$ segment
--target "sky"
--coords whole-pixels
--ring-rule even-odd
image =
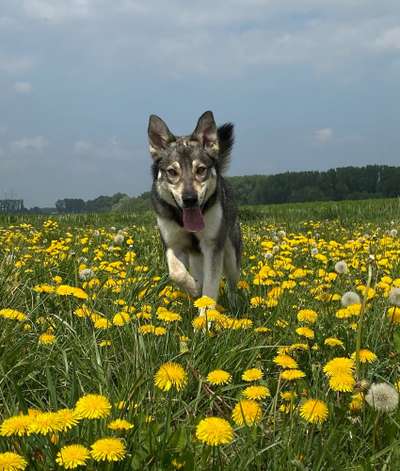
[[[207,0],[198,1],[162,0],[0,0],[0,196],[24,198],[25,206],[53,206],[58,198],[79,197],[85,199],[121,192],[134,196],[148,190],[151,184],[147,134],[148,116],[153,113],[162,117],[175,134],[190,134],[203,111],[212,110],[218,124],[230,121],[235,124],[236,140],[229,175],[273,174],[286,171],[319,170],[350,165],[384,164],[400,166],[400,2],[396,0]]]

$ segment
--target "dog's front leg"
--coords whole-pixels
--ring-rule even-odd
[[[198,297],[200,294],[200,288],[193,278],[189,273],[185,265],[182,260],[184,254],[180,254],[171,248],[167,248],[166,255],[170,278],[182,288],[187,291],[194,297]]]
[[[203,247],[204,261],[204,271],[203,288],[202,295],[207,296],[217,301],[219,291],[219,287],[222,274],[223,260],[223,252],[217,249],[213,246]]]

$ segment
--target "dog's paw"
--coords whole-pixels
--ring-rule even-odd
[[[193,286],[189,289],[189,293],[194,299],[201,297],[201,294],[202,288],[200,284],[196,282],[194,282]]]

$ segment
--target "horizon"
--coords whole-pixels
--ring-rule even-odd
[[[147,123],[150,113],[160,115],[176,135],[192,132],[199,116],[207,109],[213,110],[218,125],[228,121],[235,123],[236,139],[229,176],[283,173],[287,171],[321,171],[345,166],[394,165],[398,162],[400,109],[393,104],[400,101],[400,4],[392,0],[376,1],[336,0],[321,3],[316,0],[289,0],[283,4],[275,0],[230,0],[225,4],[202,2],[201,7],[174,0],[168,3],[121,0],[112,3],[92,0],[24,0],[17,4],[11,0],[4,0],[0,17],[0,106],[3,112],[0,118],[0,195],[14,193],[29,207],[52,207],[57,199],[69,197],[87,200],[120,192],[136,197],[151,187],[151,160],[147,147]]]

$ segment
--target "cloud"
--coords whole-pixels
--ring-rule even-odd
[[[32,138],[25,137],[10,143],[10,149],[15,152],[25,151],[42,152],[49,144],[48,140],[42,136],[30,137]]]
[[[79,154],[85,154],[89,153],[93,151],[93,144],[89,141],[83,140],[80,140],[76,141],[73,147],[74,151],[74,153]]]
[[[24,72],[32,68],[35,62],[33,57],[25,56],[15,56],[5,55],[0,52],[0,72],[6,72],[12,74]]]
[[[32,91],[32,86],[30,82],[24,82],[20,81],[22,82],[15,82],[14,85],[14,89],[16,93],[21,94],[30,94]]]
[[[80,157],[84,157],[87,161],[97,160],[95,161],[104,160],[116,162],[117,161],[126,161],[131,160],[134,150],[122,144],[116,137],[112,137],[104,142],[94,142],[87,140],[79,140],[74,143],[73,148],[74,153]]]
[[[332,129],[333,128],[321,128],[323,129],[319,129],[314,132],[314,141],[320,144],[326,144],[332,141],[334,137],[334,133]]]
[[[58,23],[70,18],[83,18],[88,16],[90,8],[94,6],[93,1],[87,0],[23,0],[23,6],[24,10],[27,15],[33,18],[41,20],[46,20],[50,22]]]
[[[374,45],[377,50],[387,51],[390,50],[400,50],[400,27],[396,27],[386,31],[375,40]]]

